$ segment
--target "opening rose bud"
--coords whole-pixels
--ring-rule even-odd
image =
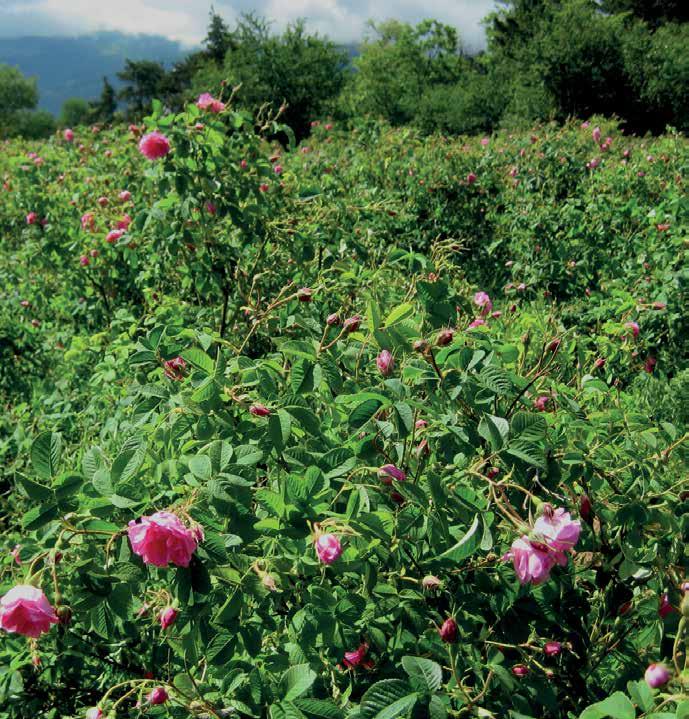
[[[548,656],[556,656],[560,654],[562,649],[562,645],[556,641],[552,641],[546,643],[544,647],[544,653]]]
[[[639,324],[633,321],[629,321],[631,322],[626,322],[624,326],[632,331],[632,334],[634,338],[638,338],[640,331]]]
[[[376,365],[383,376],[389,376],[393,371],[395,363],[392,354],[387,350],[383,350],[378,356],[376,360]]]
[[[340,316],[336,313],[329,314],[326,320],[326,324],[329,326],[338,326],[341,322]]]
[[[359,329],[362,319],[359,315],[355,315],[351,317],[346,319],[343,326],[346,331],[350,333],[355,331]]]
[[[659,605],[658,614],[662,620],[663,619],[674,611],[674,608],[670,602],[668,593],[665,593],[661,596]]]
[[[297,290],[297,297],[299,301],[303,302],[308,303],[312,301],[312,291],[310,287],[305,287]]]
[[[148,694],[147,699],[150,705],[159,705],[163,704],[168,700],[169,696],[165,688],[163,687],[156,687]]]
[[[385,464],[378,471],[378,475],[384,485],[391,485],[393,480],[400,481],[406,481],[406,473],[392,464]]]
[[[317,537],[315,541],[315,549],[319,560],[323,563],[329,565],[335,562],[341,555],[343,550],[338,535],[325,533]]]
[[[448,643],[455,643],[458,638],[458,627],[454,618],[450,617],[444,621],[439,630],[439,635],[443,642]]]
[[[159,621],[163,630],[167,629],[174,624],[177,618],[178,614],[177,610],[172,607],[167,607],[160,611],[159,617]]]
[[[516,665],[512,667],[511,671],[514,676],[521,677],[526,677],[529,673],[529,668],[524,665]]]
[[[671,676],[670,672],[664,664],[660,663],[654,663],[649,665],[644,674],[644,678],[649,687],[654,688],[659,688],[668,682]]]
[[[249,411],[252,415],[256,416],[263,417],[267,416],[271,414],[271,410],[262,404],[257,403],[250,406]]]

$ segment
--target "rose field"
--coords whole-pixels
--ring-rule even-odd
[[[285,719],[503,718],[685,719],[689,718],[689,306],[689,143],[681,134],[635,137],[604,118],[534,127],[532,131],[449,138],[362,119],[349,127],[321,118],[298,145],[277,111],[254,117],[206,94],[176,115],[157,102],[141,124],[73,128],[41,141],[16,139],[0,143],[0,521],[0,718],[227,717]]]

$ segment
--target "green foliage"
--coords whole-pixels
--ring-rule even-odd
[[[190,105],[174,113],[155,100],[144,127],[167,135],[172,151],[158,161],[145,160],[129,130],[77,128],[75,142],[10,140],[1,157],[0,335],[2,594],[21,581],[39,584],[64,620],[33,643],[7,632],[0,647],[0,717],[79,717],[98,703],[113,716],[227,716],[344,719],[453,716],[576,717],[686,716],[686,679],[675,675],[665,691],[652,692],[641,678],[650,662],[685,661],[679,612],[658,616],[662,594],[677,608],[686,576],[689,364],[687,244],[689,215],[681,174],[689,162],[688,141],[676,134],[641,139],[622,135],[616,123],[593,117],[611,143],[604,153],[579,122],[453,140],[366,120],[349,132],[322,124],[297,148],[276,145],[289,130],[264,114],[260,121],[231,104],[217,115]],[[505,553],[547,507],[563,507],[582,523],[574,552],[539,585],[520,585]],[[188,566],[154,567],[131,552],[128,523],[167,509],[205,533]],[[320,531],[338,535],[344,552],[329,566],[318,560],[313,541]],[[145,700],[153,686],[165,686],[171,700],[156,709]],[[437,629],[452,616],[459,641],[446,644]],[[179,611],[174,624],[163,631],[157,615],[169,605]],[[378,469],[390,463],[407,475],[388,484]],[[128,214],[127,233],[111,243],[104,238]],[[473,295],[481,289],[493,300],[482,318]],[[384,374],[375,361],[383,349],[395,360]],[[544,651],[553,640],[562,646],[554,657]]]
[[[91,113],[91,109],[88,102],[80,98],[72,98],[64,102],[59,120],[60,124],[64,127],[72,127],[88,123]]]

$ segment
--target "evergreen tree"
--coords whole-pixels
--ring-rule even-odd
[[[222,17],[211,7],[210,16],[210,20],[207,35],[203,42],[206,47],[206,55],[219,66],[221,66],[228,50],[233,45],[232,38],[232,33]]]

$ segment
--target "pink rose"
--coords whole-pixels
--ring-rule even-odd
[[[468,329],[472,329],[480,327],[486,325],[486,321],[482,318],[476,318],[468,325]]]
[[[206,110],[216,114],[219,113],[225,109],[225,104],[208,93],[204,93],[199,96],[196,104],[199,109]]]
[[[178,614],[177,610],[170,606],[162,610],[159,615],[159,621],[163,630],[166,629],[174,624],[177,618]]]
[[[72,129],[68,128],[66,128],[63,133],[63,136],[66,142],[71,142],[74,140],[74,133]]]
[[[125,230],[121,229],[117,229],[115,230],[111,230],[107,235],[105,239],[107,243],[112,244],[116,243],[125,233]]]
[[[466,179],[467,183],[469,184],[473,184],[475,183],[477,179],[477,175],[475,173],[471,172],[467,174]]]
[[[45,595],[39,588],[29,585],[16,585],[0,599],[0,627],[9,633],[16,633],[33,638],[37,638],[43,633],[49,631],[51,624],[57,624],[59,620],[53,608]]]
[[[502,556],[502,560],[512,560],[517,577],[522,585],[529,583],[536,585],[548,580],[551,570],[556,563],[563,565],[567,563],[564,554],[549,551],[544,547],[533,544],[525,534],[514,541],[509,552]]]
[[[335,562],[341,555],[343,550],[338,536],[326,533],[319,535],[315,541],[315,550],[320,561],[325,564],[329,565]]]
[[[601,131],[600,127],[595,127],[592,132],[592,136],[593,140],[596,144],[600,143],[601,137]]]
[[[551,505],[545,503],[542,515],[534,522],[534,530],[549,548],[557,552],[571,551],[579,538],[581,530],[581,523],[577,520],[572,520],[569,512],[566,512],[563,508],[553,509]]]
[[[355,315],[346,319],[345,319],[343,327],[348,332],[353,332],[359,329],[362,319],[359,315]]]
[[[165,376],[172,380],[181,381],[184,379],[184,373],[187,367],[185,360],[181,357],[178,356],[166,361],[163,364]]]
[[[128,214],[124,214],[121,219],[116,222],[116,229],[127,230],[132,221],[132,219]]]
[[[393,355],[387,350],[383,350],[378,356],[376,360],[376,365],[383,376],[389,376],[393,371],[395,363]]]
[[[82,267],[87,267],[90,263],[89,257],[87,255],[83,255],[79,257],[79,262]]]
[[[26,221],[27,225],[34,225],[38,221],[38,217],[37,213],[33,212],[29,212],[26,216]]]
[[[492,302],[488,294],[484,291],[480,291],[475,293],[473,299],[474,303],[481,309],[481,315],[484,317],[490,313],[492,309]]]
[[[105,207],[109,204],[109,200],[106,196],[102,196],[98,198],[97,202],[101,207]]]
[[[170,563],[178,566],[187,567],[197,546],[197,541],[193,534],[174,513],[162,511],[149,516],[142,517],[140,522],[130,521],[128,527],[128,534],[133,552],[142,557],[144,563],[160,567],[167,567]]]
[[[122,202],[126,202],[130,200],[132,196],[131,192],[127,190],[124,190],[119,193],[118,197]]]
[[[170,151],[171,147],[168,138],[157,130],[143,136],[139,143],[139,150],[148,160],[156,160],[166,156]]]
[[[95,217],[93,213],[88,212],[81,216],[81,221],[82,229],[86,231],[93,231],[95,224]]]
[[[547,409],[550,398],[549,396],[540,396],[535,399],[533,404],[534,408],[538,411],[545,412]]]
[[[556,656],[561,653],[562,646],[560,642],[554,641],[550,641],[545,644],[544,649],[544,653],[548,656]]]

